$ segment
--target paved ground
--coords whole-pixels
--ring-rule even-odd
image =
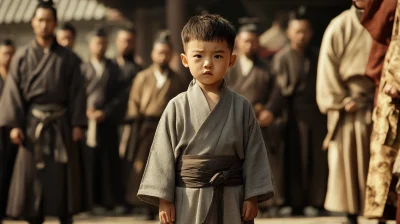
[[[260,219],[256,220],[255,224],[293,224],[291,223],[298,224],[341,224],[345,223],[345,217],[327,217],[325,218],[293,218],[271,219]],[[156,224],[159,222],[155,222],[143,221],[139,219],[141,218],[127,217],[81,217],[76,220],[75,224]],[[376,224],[378,221],[368,221],[364,219],[360,219],[360,224]],[[5,224],[22,224],[25,222],[19,221],[5,221]],[[58,222],[54,219],[46,222],[45,224],[58,224]],[[393,224],[396,222],[388,222],[389,224]]]

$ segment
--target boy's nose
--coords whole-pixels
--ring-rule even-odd
[[[212,66],[209,60],[206,60],[204,64],[204,67],[207,68],[211,68]]]

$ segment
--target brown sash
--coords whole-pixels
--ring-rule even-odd
[[[176,177],[176,186],[190,188],[201,188],[212,187],[214,188],[212,200],[212,203],[215,203],[218,210],[218,223],[223,223],[224,204],[223,200],[224,190],[224,186],[238,186],[243,185],[243,181],[242,170],[243,160],[238,159],[236,156],[216,156],[208,155],[198,156],[184,155],[178,160],[176,170],[177,170]],[[209,216],[212,206],[211,204],[208,210],[207,215],[202,223],[205,224],[209,222],[211,217]]]

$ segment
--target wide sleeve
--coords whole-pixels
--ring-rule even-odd
[[[268,101],[264,108],[270,111],[274,114],[275,117],[277,117],[281,114],[283,109],[285,106],[286,100],[285,102],[285,97],[282,95],[280,86],[276,83],[276,81],[275,77],[271,77],[271,85],[270,83],[271,92],[270,90]]]
[[[340,25],[335,20],[335,23],[331,23],[326,30],[322,41],[319,58],[317,73],[316,100],[321,112],[325,114],[330,110],[335,110],[342,109],[345,103],[351,99],[347,98],[347,93],[341,79],[339,70],[340,64],[340,59],[345,47],[343,42],[343,38],[340,38]]]
[[[81,62],[77,56],[73,55],[70,62],[69,68],[71,69],[70,72],[71,81],[69,89],[69,95],[68,110],[70,114],[71,121],[71,125],[75,127],[82,127],[87,125],[86,108],[86,98],[85,82],[85,78],[82,73],[81,68]]]
[[[245,134],[247,141],[245,144],[245,155],[243,167],[243,175],[245,191],[245,200],[246,200],[252,197],[257,197],[258,203],[263,202],[273,198],[275,190],[273,178],[266,149],[259,125],[256,119],[254,112],[251,107],[249,102],[248,108],[246,113],[247,117],[245,124],[244,130],[247,130],[247,134]]]
[[[20,85],[20,75],[19,68],[22,61],[22,53],[18,52],[12,59],[8,75],[5,84],[4,88],[0,102],[0,108],[2,108],[0,114],[0,127],[20,128],[24,128],[25,124],[25,118],[26,114],[25,109],[25,103]]]
[[[174,204],[175,192],[175,156],[174,149],[177,144],[176,139],[176,115],[173,103],[169,103],[162,116],[157,128],[150,152],[148,160],[138,193],[138,197],[145,202],[158,206],[160,198],[170,202]]]

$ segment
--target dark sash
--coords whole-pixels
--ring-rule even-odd
[[[64,116],[66,111],[65,108],[59,105],[31,105],[30,112],[39,122],[35,128],[34,145],[34,156],[36,164],[37,169],[45,169],[45,164],[43,159],[43,155],[51,155],[51,149],[48,147],[51,143],[50,131],[49,127],[52,127],[55,133],[54,134],[54,158],[56,162],[64,164],[68,163],[68,158],[66,148],[62,138],[62,133],[58,124],[55,122]]]
[[[223,200],[224,190],[224,186],[238,186],[243,185],[243,181],[242,170],[243,160],[238,159],[236,156],[214,156],[210,155],[198,156],[185,155],[177,161],[176,186],[188,188],[201,188],[212,187],[214,188],[212,200],[212,203],[216,203],[218,211],[218,223],[223,223],[224,204]],[[212,205],[209,206],[205,220],[201,223],[205,224],[209,222],[209,216]]]

